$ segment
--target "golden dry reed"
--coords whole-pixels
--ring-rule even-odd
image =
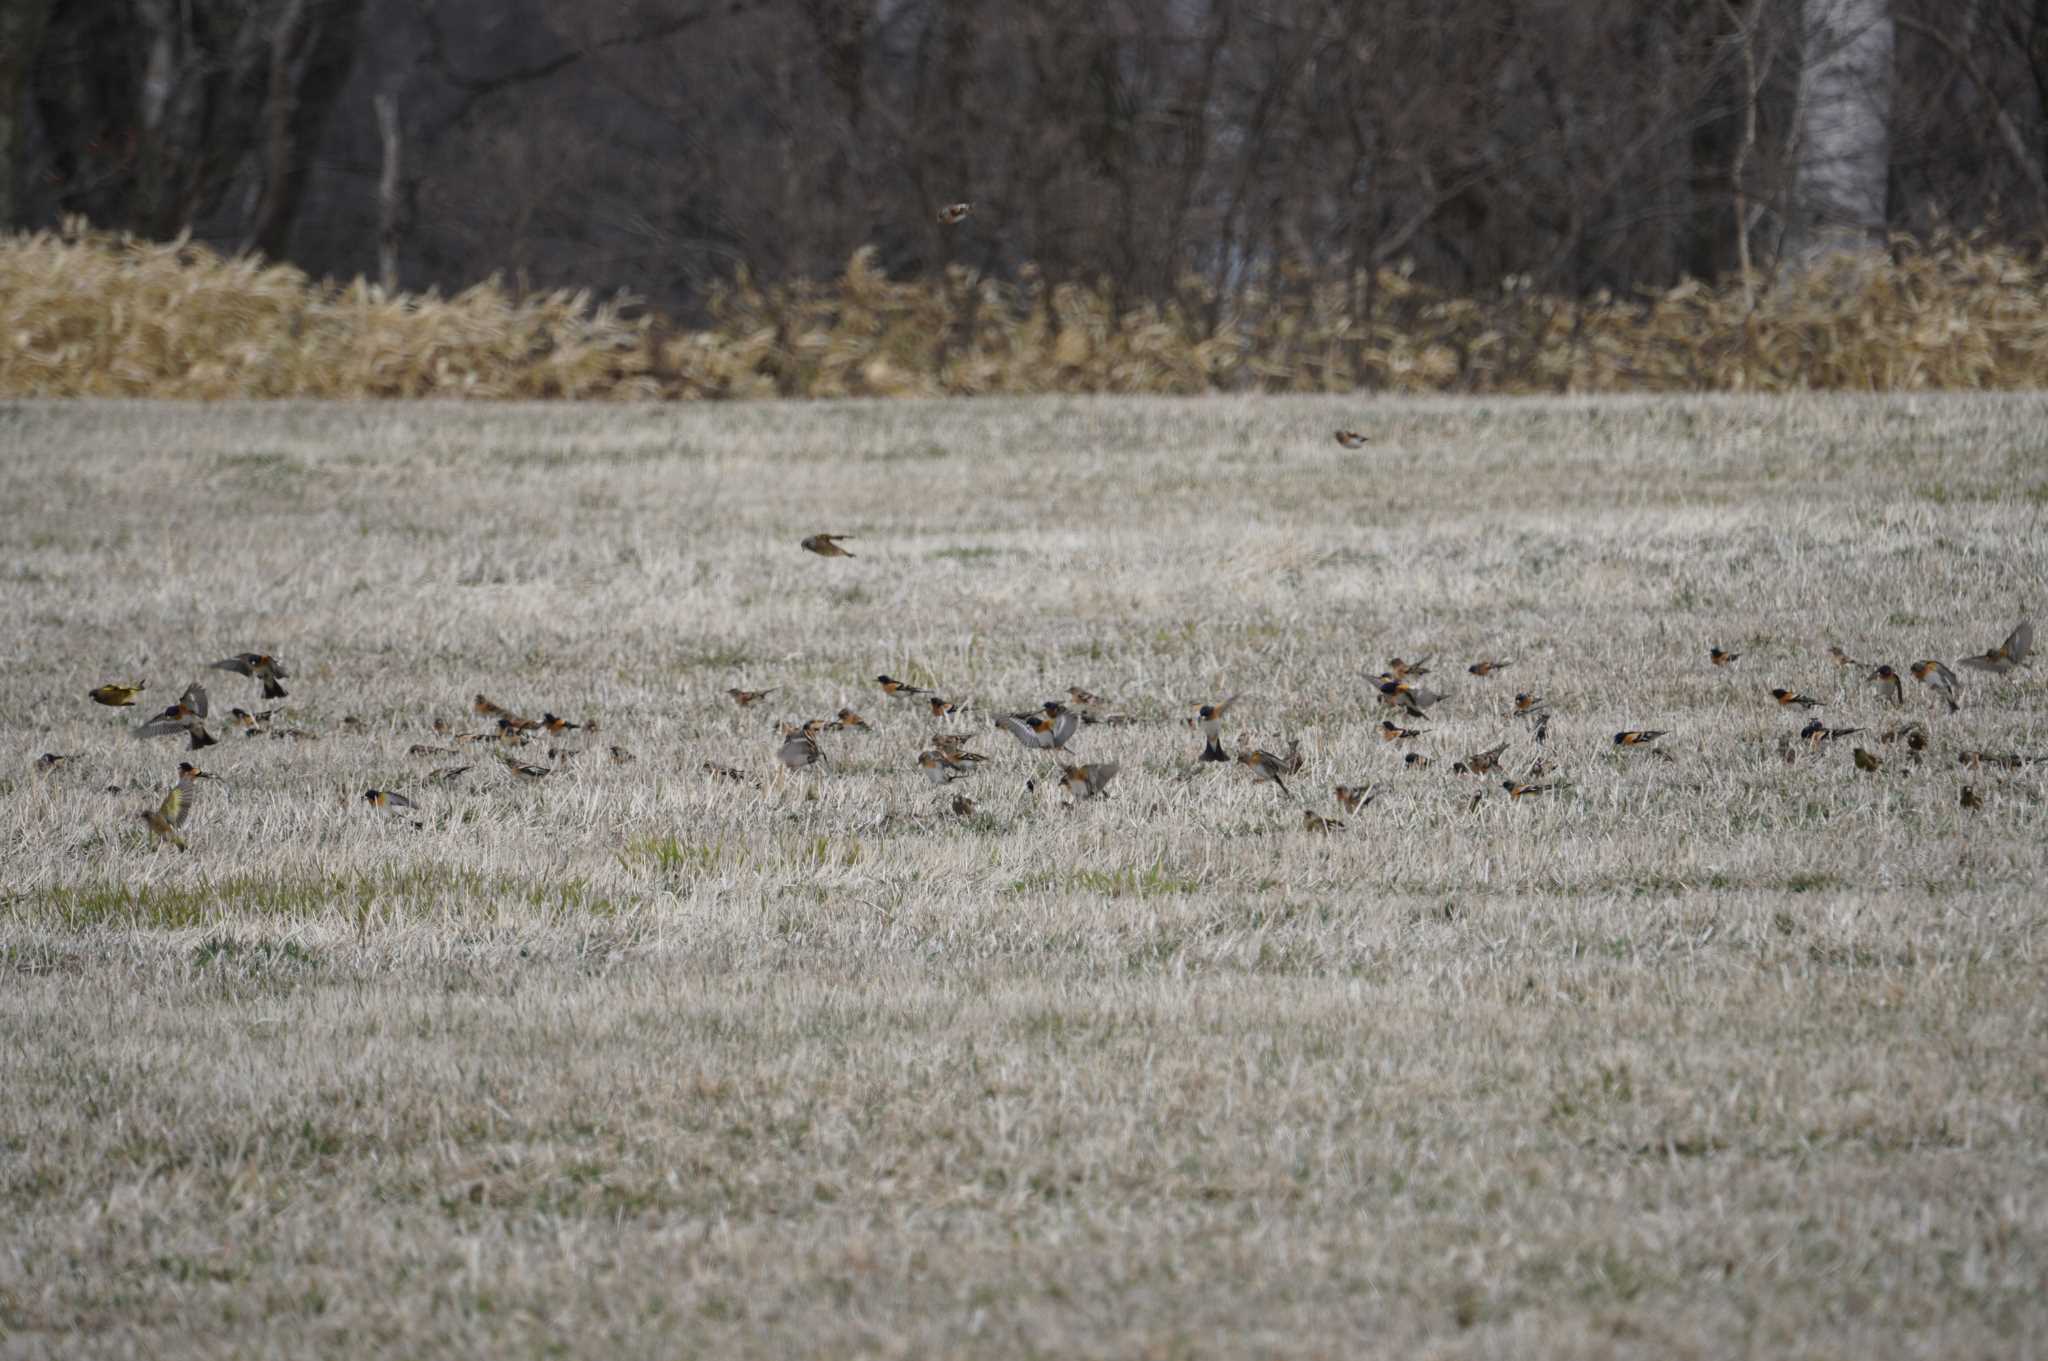
[[[1117,311],[1107,291],[1067,282],[1048,286],[1030,269],[1013,285],[954,266],[938,281],[890,281],[864,247],[833,282],[760,285],[744,272],[710,299],[710,329],[682,332],[623,296],[600,302],[589,291],[518,295],[493,278],[451,298],[316,281],[292,267],[223,256],[183,239],[161,244],[94,231],[76,219],[57,231],[0,238],[0,396],[117,396],[175,398],[567,398],[612,400],[1006,394],[1400,391],[1465,393],[2021,389],[2048,385],[2048,263],[1978,239],[1897,240],[1890,255],[1773,288],[1689,281],[1658,295],[1578,300],[1539,294],[1515,279],[1488,297],[1453,297],[1391,269],[1346,288],[1284,278],[1278,296],[1252,291],[1224,302],[1191,279],[1175,302]]]

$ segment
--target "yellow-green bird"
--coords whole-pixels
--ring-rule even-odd
[[[133,705],[137,696],[146,688],[146,682],[138,682],[133,684],[113,683],[104,684],[88,692],[88,697],[96,703],[110,707],[128,707]]]
[[[189,848],[179,832],[189,814],[193,786],[189,781],[182,781],[171,789],[156,808],[142,810],[136,815],[158,840],[170,842],[183,852]]]

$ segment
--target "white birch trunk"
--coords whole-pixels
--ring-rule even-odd
[[[1793,195],[1784,259],[1796,269],[1811,268],[1838,254],[1864,252],[1882,243],[1885,229],[1894,32],[1889,0],[1804,0],[1804,53],[1800,72]]]

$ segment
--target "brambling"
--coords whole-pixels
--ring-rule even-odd
[[[261,698],[268,700],[287,697],[287,692],[279,682],[291,675],[279,660],[267,654],[243,653],[210,664],[210,668],[232,672],[257,679],[261,686]]]
[[[1345,449],[1354,450],[1365,447],[1369,442],[1369,437],[1359,432],[1348,429],[1340,429],[1335,432],[1334,437],[1337,443]]]
[[[1959,686],[1955,673],[1938,660],[1926,659],[1915,663],[1909,668],[1916,680],[1928,686],[1932,692],[1948,705],[1949,713],[1958,712],[1960,707],[1957,697]]]
[[[845,534],[826,534],[820,533],[808,536],[800,541],[800,547],[814,554],[825,557],[852,557],[857,556],[839,546],[839,541],[853,537]]]

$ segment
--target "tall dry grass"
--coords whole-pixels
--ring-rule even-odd
[[[1453,297],[1391,269],[1345,286],[1298,283],[1223,299],[1196,280],[1171,304],[1118,309],[1107,291],[1070,282],[1048,285],[1027,270],[1015,284],[954,267],[940,280],[890,281],[863,248],[836,281],[763,285],[744,274],[711,299],[709,328],[683,331],[622,298],[600,301],[590,291],[519,295],[495,279],[450,298],[315,281],[291,267],[223,256],[185,241],[160,244],[92,231],[75,221],[62,230],[0,240],[0,395],[195,398],[569,398],[603,400],[1076,393],[1333,392],[1480,393],[2023,389],[2048,385],[2048,265],[2034,257],[1969,238],[1897,243],[1889,259],[1760,290],[1756,281],[1690,282],[1657,295],[1579,300],[1539,294],[1513,280],[1492,296]]]

